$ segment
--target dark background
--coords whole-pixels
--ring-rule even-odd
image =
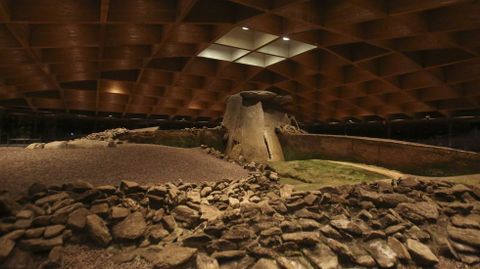
[[[35,138],[45,142],[47,141],[67,139],[81,137],[93,132],[103,131],[107,129],[123,127],[130,129],[158,126],[162,129],[177,129],[195,127],[200,128],[204,126],[213,127],[219,125],[219,121],[213,122],[205,120],[192,122],[190,118],[181,116],[171,119],[167,117],[160,117],[148,119],[128,115],[124,118],[119,115],[112,115],[108,114],[95,116],[76,114],[37,114],[14,112],[0,110],[0,143],[5,144],[10,138]],[[311,133],[339,135],[346,135],[394,139],[455,148],[480,152],[480,117],[469,117],[467,118],[430,118],[387,121],[381,120],[366,122],[353,121],[326,123],[322,122],[308,125],[301,125],[301,127]]]

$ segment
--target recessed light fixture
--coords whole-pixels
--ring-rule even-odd
[[[291,38],[284,36],[286,37],[282,37],[283,40],[285,41],[289,41],[290,39]]]
[[[245,26],[244,27],[243,25],[242,30],[249,30],[249,28]]]

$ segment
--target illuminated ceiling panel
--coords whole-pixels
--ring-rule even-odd
[[[282,37],[253,30],[243,27],[237,27],[218,39],[212,44],[197,56],[201,57],[234,62],[261,67],[265,67],[282,61],[286,59],[316,48],[316,46],[293,40],[286,37]]]

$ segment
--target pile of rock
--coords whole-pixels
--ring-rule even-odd
[[[285,124],[287,125],[283,125],[277,128],[276,129],[276,130],[278,133],[294,135],[299,134],[307,134],[307,132],[293,125]]]
[[[444,261],[457,266],[480,263],[480,188],[441,181],[423,181],[412,178],[355,185],[328,187],[315,191],[294,191],[291,185],[282,185],[258,173],[246,179],[195,184],[179,182],[160,185],[142,185],[129,181],[122,181],[120,186],[95,186],[81,181],[59,186],[32,185],[29,189],[29,196],[17,202],[4,195],[0,200],[0,268],[8,268],[9,264],[24,261],[29,251],[37,253],[50,253],[41,263],[41,268],[53,268],[62,264],[62,244],[93,242],[101,247],[114,246],[119,252],[111,259],[120,263],[142,258],[152,263],[155,268],[310,268],[373,267],[389,268],[396,266],[412,267],[441,265]]]
[[[125,128],[117,128],[113,129],[110,129],[100,132],[90,134],[84,137],[84,139],[93,140],[115,142],[118,136],[129,132],[129,130]]]
[[[253,161],[247,162],[245,158],[241,155],[239,155],[238,159],[234,159],[226,155],[220,151],[212,147],[205,145],[200,145],[204,152],[217,158],[233,163],[240,165],[251,173],[261,173],[266,176],[275,181],[279,181],[279,176],[268,164],[262,163],[258,163]]]
[[[115,147],[117,143],[113,141],[102,141],[98,140],[80,139],[74,139],[76,140],[64,141],[55,141],[47,143],[34,143],[27,146],[26,149],[34,150],[43,149],[65,149],[88,148],[102,148]]]
[[[125,128],[117,128],[115,129],[111,129],[100,132],[90,134],[80,139],[71,140],[67,141],[55,141],[47,143],[34,143],[27,146],[26,149],[57,149],[80,148],[100,148],[115,147],[117,144],[124,143],[117,138],[117,137],[132,131]]]

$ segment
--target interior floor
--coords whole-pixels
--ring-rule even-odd
[[[47,185],[60,184],[77,180],[85,180],[95,185],[110,184],[118,185],[121,180],[134,180],[140,183],[163,183],[180,179],[186,182],[214,181],[226,178],[233,179],[245,178],[249,174],[238,165],[227,162],[204,153],[199,149],[176,148],[158,145],[124,144],[114,148],[94,149],[24,150],[24,148],[12,147],[0,147],[0,182],[14,195],[20,195],[25,193],[29,185],[35,182],[40,182]]]

